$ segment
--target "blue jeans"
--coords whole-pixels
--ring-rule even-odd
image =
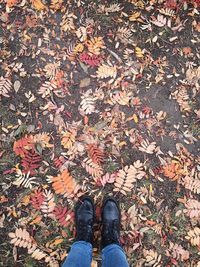
[[[74,242],[68,255],[62,267],[89,267],[91,266],[92,256],[92,246],[90,243],[83,241],[76,241],[78,242]],[[125,254],[123,250],[120,246],[115,244],[113,244],[106,246],[102,251],[102,267],[129,267]]]

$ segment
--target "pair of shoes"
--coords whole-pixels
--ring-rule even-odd
[[[120,210],[114,198],[109,197],[104,200],[102,210],[102,240],[101,244],[102,248],[106,247],[108,245],[112,244],[116,244],[120,245]],[[75,211],[76,236],[76,241],[85,241],[93,244],[93,226],[95,219],[95,211],[93,201],[89,196],[83,196],[79,201],[76,206]]]

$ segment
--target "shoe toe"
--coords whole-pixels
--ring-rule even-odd
[[[82,204],[80,206],[77,211],[78,218],[84,220],[84,221],[87,220],[85,221],[92,219],[93,219],[94,215],[94,212],[93,205],[90,201],[86,200],[84,200]]]
[[[120,216],[119,210],[115,202],[114,201],[110,201],[111,200],[107,201],[107,202],[104,207],[103,214],[104,219],[107,220],[119,220],[119,216]]]

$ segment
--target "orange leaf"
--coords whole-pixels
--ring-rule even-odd
[[[42,10],[46,8],[46,6],[39,0],[31,0],[31,2],[35,9],[36,8],[38,10]]]
[[[37,216],[30,224],[31,225],[35,224],[39,224],[41,222],[42,218],[41,216]]]
[[[62,173],[57,176],[52,178],[52,182],[53,182],[52,186],[55,191],[56,194],[60,194],[66,196],[68,196],[74,193],[77,188],[77,184],[73,178],[68,171],[68,170],[65,169]]]
[[[156,222],[151,220],[147,220],[146,223],[147,224],[151,226],[157,225],[156,224]]]
[[[11,8],[12,7],[18,3],[18,0],[7,0],[6,3],[7,7]]]
[[[172,162],[166,166],[163,167],[163,172],[165,176],[173,180],[174,181],[180,178],[180,174],[182,174],[182,170],[180,165]]]
[[[184,54],[187,55],[191,54],[192,50],[190,47],[185,47],[182,49]]]

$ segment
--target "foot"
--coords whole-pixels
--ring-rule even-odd
[[[85,241],[91,243],[93,242],[93,232],[94,214],[95,214],[93,201],[92,200],[90,197],[86,196],[83,196],[78,202],[75,209],[75,213],[76,233],[76,241]]]
[[[102,231],[102,248],[106,247],[108,245],[112,244],[116,244],[120,245],[120,210],[116,202],[113,198],[110,197],[106,199],[103,205],[102,214],[102,222],[103,226]]]

